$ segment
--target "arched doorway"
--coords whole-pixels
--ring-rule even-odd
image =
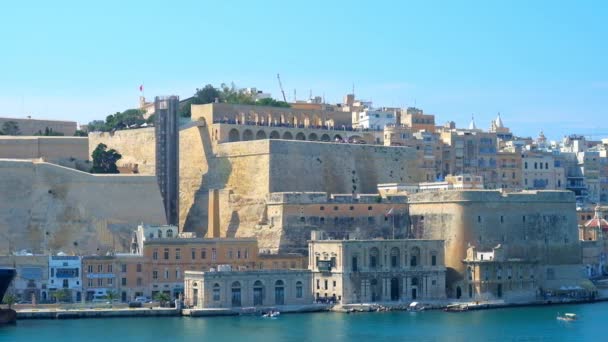
[[[296,140],[306,140],[306,138],[304,134],[305,133],[300,132],[296,134]]]
[[[310,134],[309,135],[308,140],[313,141],[317,141],[318,139],[318,138],[317,134],[313,133],[312,133]]]
[[[240,307],[241,305],[241,287],[240,282],[236,281],[232,283],[231,294],[232,292],[231,301],[231,305],[234,307]]]
[[[283,135],[283,139],[286,140],[293,140],[293,135],[289,132],[285,132]]]
[[[334,141],[337,142],[341,142],[343,141],[343,137],[342,139],[341,135],[338,134],[334,136]]]
[[[266,133],[263,131],[261,130],[257,132],[256,137],[257,140],[266,139]]]
[[[276,131],[272,131],[270,134],[270,139],[280,139],[280,134]]]
[[[502,298],[502,284],[498,284],[497,287],[497,296],[498,298]]]
[[[412,300],[415,300],[417,297],[417,293],[418,279],[417,277],[413,277],[411,280],[411,285],[412,289],[411,290],[411,294]]]
[[[251,130],[247,129],[243,132],[243,141],[248,141],[253,140],[253,132]]]
[[[399,299],[399,292],[400,294],[399,287],[399,282],[398,278],[392,278],[390,282],[390,291],[391,301],[398,301]]]
[[[233,128],[229,132],[229,142],[235,142],[240,140],[240,135],[238,130]]]
[[[372,279],[370,285],[371,283],[371,298],[372,302],[379,300],[380,296],[380,294],[378,290],[378,280],[376,279]]]
[[[322,135],[320,140],[324,142],[329,142],[331,139],[329,135],[328,134],[324,134]]]
[[[263,283],[259,280],[258,280],[254,283],[253,288],[253,305],[255,306],[259,306],[263,305],[264,297],[264,290]]]
[[[462,295],[462,291],[460,286],[459,285],[456,289],[456,298],[459,299],[460,299]]]

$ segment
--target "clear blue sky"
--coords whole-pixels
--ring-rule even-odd
[[[287,95],[291,100],[294,87],[300,98],[312,91],[335,103],[354,86],[358,98],[373,100],[375,105],[400,106],[415,105],[436,116],[439,123],[454,119],[458,126],[466,126],[473,112],[478,126],[487,128],[497,112],[501,112],[505,124],[521,135],[536,135],[541,128],[554,140],[567,133],[600,134],[608,137],[608,1],[364,1],[192,1],[188,2],[174,1],[33,1],[21,0],[4,3],[0,12],[0,116],[69,119],[84,123],[137,105],[138,87],[143,81],[146,96],[176,94],[186,98],[202,85],[234,82],[241,87],[255,86],[280,97],[276,74],[280,72]]]

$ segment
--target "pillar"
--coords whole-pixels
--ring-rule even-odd
[[[219,189],[212,189],[209,191],[208,224],[207,238],[220,238],[219,209]]]

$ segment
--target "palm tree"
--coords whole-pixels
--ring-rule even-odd
[[[113,307],[113,301],[118,298],[118,294],[116,292],[112,291],[108,291],[106,294],[106,296],[108,300],[110,303],[111,307]]]
[[[167,304],[166,303],[170,301],[170,299],[169,295],[163,292],[159,292],[154,296],[154,300],[158,301],[160,302],[160,306],[163,307]]]

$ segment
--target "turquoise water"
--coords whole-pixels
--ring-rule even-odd
[[[593,304],[503,309],[457,313],[445,313],[438,310],[418,313],[399,312],[347,314],[325,313],[284,315],[275,320],[248,316],[234,317],[186,318],[137,318],[19,321],[17,325],[0,328],[0,341],[41,341],[56,342],[63,341],[207,341],[220,342],[227,341],[262,342],[285,341],[445,341],[608,341],[608,303]],[[555,319],[558,312],[571,312],[579,314],[579,322],[562,322]]]

